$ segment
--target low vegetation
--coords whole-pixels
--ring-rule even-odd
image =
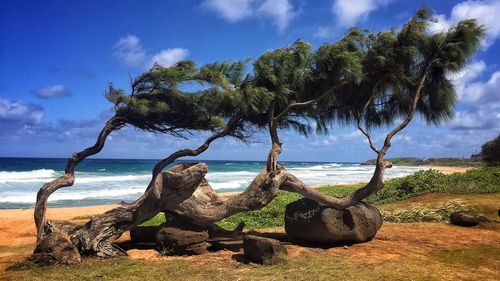
[[[411,204],[407,207],[397,208],[391,210],[381,209],[381,214],[386,222],[402,223],[419,222],[427,222],[448,221],[450,215],[454,212],[468,210],[475,208],[459,200],[452,200],[454,201],[442,202],[435,204],[423,204],[419,203]]]

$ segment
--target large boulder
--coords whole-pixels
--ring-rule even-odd
[[[359,202],[356,204],[343,210],[340,210],[322,205],[310,199],[304,198],[287,205],[285,215],[285,229],[288,235],[293,238],[310,242],[327,244],[346,243],[357,243],[369,241],[375,236],[382,223],[382,217],[377,208],[363,202]]]
[[[159,230],[156,236],[156,246],[158,251],[163,255],[195,255],[204,253],[207,249],[208,243],[205,243],[209,236],[207,232],[203,231],[194,231],[182,230],[177,228],[169,227],[164,227]]]
[[[455,212],[450,215],[450,222],[455,225],[467,227],[469,227],[478,225],[482,223],[486,223],[490,222],[490,220],[482,214],[470,211],[458,211],[460,212]]]
[[[287,254],[286,248],[282,245],[280,241],[273,239],[267,238],[251,235],[246,235],[243,240],[244,257],[250,261],[255,263],[266,264],[273,264],[282,260]]]
[[[44,265],[56,265],[54,264],[68,265],[75,264],[81,261],[81,258],[79,253],[75,246],[72,243],[67,235],[63,232],[56,228],[50,233],[41,240],[37,244],[33,254],[30,259],[32,261],[39,264]]]

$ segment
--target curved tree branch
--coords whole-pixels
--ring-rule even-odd
[[[102,149],[104,147],[105,141],[109,134],[113,131],[122,128],[124,125],[123,121],[115,116],[108,120],[106,124],[101,131],[96,142],[93,146],[87,148],[80,152],[73,154],[71,158],[69,158],[65,170],[65,174],[58,178],[50,182],[45,183],[38,192],[34,214],[34,218],[37,230],[37,241],[39,241],[47,234],[45,229],[47,225],[46,213],[47,201],[51,194],[60,188],[74,185],[75,176],[74,178],[74,172],[76,165],[89,156],[99,153]],[[50,232],[50,229],[46,230]]]
[[[232,134],[237,126],[238,126],[241,119],[241,115],[237,114],[229,120],[227,124],[222,131],[215,133],[206,139],[204,143],[195,149],[182,149],[177,151],[173,153],[167,157],[156,163],[153,169],[151,182],[148,186],[148,189],[154,181],[159,174],[163,171],[165,167],[171,164],[176,160],[181,157],[190,156],[194,157],[202,153],[208,149],[210,144],[215,140]]]
[[[277,158],[281,152],[281,144],[279,140],[279,136],[277,132],[278,120],[274,115],[276,100],[273,100],[269,108],[268,115],[268,124],[271,142],[271,149],[268,154],[267,165],[267,171],[270,172],[278,170]]]
[[[290,174],[287,175],[287,181],[283,183],[281,189],[298,193],[305,197],[316,201],[322,204],[330,206],[339,209],[344,209],[349,207],[366,198],[379,190],[383,187],[384,171],[388,164],[384,161],[384,157],[391,144],[392,137],[405,128],[412,119],[416,111],[418,103],[421,97],[421,93],[428,75],[430,69],[435,61],[433,60],[428,63],[419,80],[412,103],[410,111],[405,119],[395,128],[387,134],[383,147],[380,150],[376,150],[372,143],[369,134],[364,135],[368,137],[372,150],[376,151],[378,155],[375,170],[371,179],[366,185],[347,196],[342,198],[326,195],[312,188],[306,186],[301,180]],[[367,106],[371,100],[369,100],[363,111],[365,111]],[[358,118],[358,128],[360,128],[360,122]]]
[[[362,116],[365,114],[368,107],[372,101],[374,97],[374,94],[372,94],[369,99],[366,103],[361,112],[360,116],[358,116],[356,124],[358,129],[359,130],[365,135],[369,143],[370,148],[376,153],[379,154],[379,151],[375,146],[372,141],[372,139],[370,133],[361,126],[361,117]]]

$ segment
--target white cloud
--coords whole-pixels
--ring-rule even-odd
[[[481,81],[475,82],[470,84],[465,87],[462,96],[464,101],[469,102],[480,102],[478,103],[493,102],[500,103],[500,71],[495,71],[486,82]]]
[[[284,31],[287,28],[291,21],[296,15],[294,11],[293,7],[288,0],[266,0],[261,4],[257,10],[257,12],[262,13],[262,15],[274,21],[274,23],[277,27],[280,32]]]
[[[486,69],[486,65],[482,60],[469,64],[465,71],[461,72],[452,78],[456,88],[458,97],[461,104],[461,110],[457,111],[451,123],[452,129],[464,130],[471,129],[482,129],[486,130],[494,128],[500,128],[500,90],[500,71],[493,72],[487,80],[483,81],[477,80]]]
[[[476,81],[486,69],[486,65],[484,61],[476,61],[469,64],[464,70],[457,74],[450,77],[454,83],[459,101],[467,103],[475,103],[476,105],[488,102],[496,102],[500,103],[500,80],[500,71],[493,72],[487,81]]]
[[[140,66],[145,62],[146,58],[146,52],[143,47],[138,37],[134,35],[130,35],[120,38],[113,48],[114,50],[114,56],[122,63],[127,66]]]
[[[379,8],[385,6],[391,2],[391,0],[334,0],[332,6],[332,14],[336,17],[337,25],[345,27],[349,27],[354,25],[358,22],[366,19],[370,13]]]
[[[500,15],[500,0],[487,0],[483,1],[468,1],[457,4],[453,7],[449,17],[442,15],[437,15],[438,22],[430,25],[430,32],[436,32],[446,30],[452,25],[462,20],[474,18],[478,20],[479,23],[485,25],[486,29],[486,35],[483,44],[483,48],[486,49],[490,47],[500,36],[500,20],[498,20],[498,15]]]
[[[45,87],[34,92],[35,95],[40,98],[46,99],[58,97],[62,97],[69,96],[70,94],[68,90],[61,84],[56,84],[54,85]]]
[[[486,65],[484,61],[473,61],[466,66],[463,70],[458,73],[451,75],[450,79],[452,80],[456,90],[457,95],[459,100],[471,100],[471,96],[475,96],[475,93],[468,91],[466,91],[466,87],[483,73],[486,68]]]
[[[221,17],[231,22],[236,22],[249,17],[253,14],[253,3],[256,0],[205,0],[202,5],[203,6],[218,13]]]
[[[456,112],[454,118],[451,122],[452,129],[457,130],[496,130],[500,129],[500,103],[486,103],[478,106],[469,110],[465,110]]]
[[[204,7],[215,12],[224,19],[230,22],[237,22],[245,19],[254,17],[257,18],[263,18],[272,21],[277,28],[279,32],[284,31],[295,17],[296,13],[293,6],[289,0],[205,0],[202,5]]]
[[[33,105],[28,105],[21,102],[11,101],[7,99],[0,98],[0,123],[9,123],[11,126],[13,123],[34,124],[39,124],[43,117],[43,108],[39,106]]]
[[[187,49],[179,48],[175,48],[171,49],[166,49],[161,51],[157,54],[153,55],[153,56],[150,61],[149,65],[150,67],[155,63],[157,63],[165,67],[168,67],[174,65],[175,63],[184,59],[188,56],[189,53]]]
[[[155,54],[149,54],[144,48],[141,43],[140,38],[134,35],[127,35],[127,36],[120,38],[113,48],[114,50],[114,56],[123,64],[127,66],[136,67],[142,66],[149,69],[155,62],[163,66],[167,67],[171,66],[177,62],[186,58],[189,53],[188,49],[178,48],[170,48],[162,50]]]

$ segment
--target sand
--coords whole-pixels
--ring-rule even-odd
[[[36,239],[36,232],[33,215],[34,209],[22,209],[0,210],[0,246],[13,247],[35,243]],[[54,220],[71,220],[77,217],[85,217],[102,213],[118,206],[119,205],[105,205],[103,206],[75,207],[73,208],[48,208],[47,213],[47,218]],[[78,222],[83,220],[75,220],[73,222]]]
[[[437,170],[445,174],[459,173],[463,173],[474,168],[469,167],[465,167],[447,166],[422,166],[422,170],[431,169]]]

